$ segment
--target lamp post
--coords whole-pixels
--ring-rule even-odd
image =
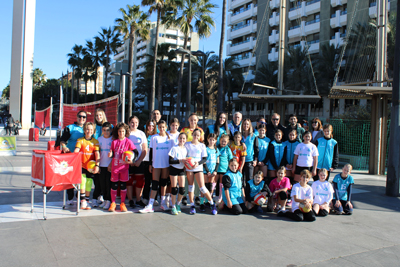
[[[120,72],[113,72],[109,74],[115,76],[120,76],[120,95],[122,90],[122,110],[121,121],[124,122],[125,122],[125,80],[123,76],[128,76],[132,75],[128,72],[122,73],[122,69],[121,68]]]
[[[202,57],[202,126],[204,130],[206,125],[205,122],[205,59],[207,55],[207,54],[199,50],[196,51],[191,53],[193,54],[191,55],[200,56]],[[210,51],[209,53],[208,51],[208,55],[215,53],[214,51]]]

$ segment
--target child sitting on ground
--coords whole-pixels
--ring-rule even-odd
[[[254,197],[258,194],[261,193],[264,197],[268,197],[268,198],[272,195],[270,190],[267,184],[263,179],[264,175],[262,171],[259,171],[255,174],[253,179],[248,181],[248,185],[246,186],[245,193],[246,198],[247,206],[249,213],[256,212],[263,213],[261,206],[257,205],[254,201]]]
[[[327,169],[323,168],[319,170],[319,180],[314,182],[312,186],[314,197],[313,212],[314,210],[315,215],[320,216],[327,216],[329,213],[330,208],[329,207],[331,201],[333,196],[333,189],[331,184],[326,180],[328,176],[328,172]]]
[[[229,160],[229,170],[224,174],[222,178],[222,182],[224,189],[222,193],[224,202],[229,212],[235,215],[238,215],[243,213],[247,213],[247,209],[244,201],[245,197],[244,186],[242,182],[242,174],[238,171],[239,165],[235,157]]]
[[[351,215],[353,211],[353,206],[351,202],[352,187],[354,183],[354,179],[350,174],[352,170],[352,165],[347,164],[342,168],[342,173],[338,174],[334,177],[333,182],[332,181],[334,192],[333,199],[332,203],[337,215],[345,214],[347,215]]]
[[[282,210],[282,211],[286,210],[286,205],[288,198],[288,190],[292,189],[291,188],[290,178],[286,177],[285,178],[286,173],[286,169],[283,165],[278,169],[277,174],[277,178],[273,179],[270,184],[270,189],[272,193],[272,198],[268,198],[268,204],[267,211],[271,212],[272,211],[276,208],[278,203],[280,206],[280,208],[278,212]]]

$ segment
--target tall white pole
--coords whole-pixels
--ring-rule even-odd
[[[52,138],[52,123],[53,107],[53,100],[52,102],[53,97],[51,97],[50,100],[50,142]]]
[[[122,117],[122,122],[126,123],[125,122],[125,77],[126,79],[125,75],[121,75],[122,79],[121,78],[122,82],[122,87],[121,85],[122,89],[122,114],[121,119]]]

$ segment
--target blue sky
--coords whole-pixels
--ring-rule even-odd
[[[48,78],[59,78],[62,72],[66,73],[68,68],[66,55],[70,53],[74,44],[84,45],[88,39],[89,40],[96,36],[102,27],[114,26],[114,20],[120,17],[119,7],[125,8],[127,4],[134,4],[139,5],[141,1],[137,0],[133,1],[119,0],[70,0],[66,1],[52,0],[36,0],[36,13],[34,55],[34,68],[38,68],[42,69]],[[10,79],[11,57],[12,19],[13,0],[2,1],[0,12],[0,24],[2,27],[2,40],[0,43],[0,57],[1,61],[0,82],[0,90],[3,90],[8,84]],[[219,6],[215,11],[213,16],[216,26],[210,38],[200,40],[199,49],[206,51],[215,51],[218,55],[219,49],[221,24],[222,16],[222,4],[217,0],[211,1]],[[156,18],[153,14],[151,20],[155,22]],[[224,57],[226,54],[226,47],[224,47]]]

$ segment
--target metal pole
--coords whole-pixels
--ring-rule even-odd
[[[284,68],[284,62],[286,43],[286,0],[281,0],[280,3],[280,12],[279,17],[280,15],[279,34],[279,39],[280,39],[279,43],[278,60],[279,58],[278,65],[278,88],[277,93],[278,95],[282,95],[283,86]],[[274,109],[277,110],[276,106]]]
[[[187,93],[186,110],[186,114],[185,119],[186,117],[186,122],[187,126],[189,126],[188,119],[190,115],[191,97],[191,53],[189,53],[189,58],[188,65],[189,63],[188,70],[188,88]]]
[[[400,95],[400,80],[399,76],[400,72],[400,27],[396,27],[395,49],[394,66],[394,75],[392,94],[392,101],[391,118],[390,131],[389,150],[387,172],[386,191],[386,195],[395,197],[399,197],[400,187],[400,142],[398,142],[398,137],[400,134],[400,109],[399,105]],[[400,5],[397,5],[397,12],[396,25],[398,25],[400,17]]]
[[[34,124],[32,128],[35,128],[36,124],[36,104],[35,102],[34,111]]]
[[[52,96],[50,99],[50,140],[51,142],[52,134],[52,121],[53,109]]]
[[[121,119],[122,117],[122,122],[125,122],[125,75],[123,78],[122,71],[121,69],[121,76],[120,76],[122,80],[122,115]]]
[[[203,125],[202,124],[204,132],[205,130],[206,125],[205,122],[205,54],[203,54],[202,74],[202,95],[202,107]]]
[[[72,72],[71,87],[71,104],[75,103],[72,101],[74,101],[73,96],[74,98],[74,69]]]

